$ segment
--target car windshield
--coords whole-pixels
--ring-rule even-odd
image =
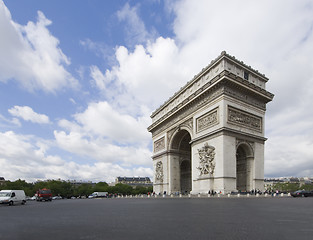
[[[43,194],[50,194],[52,192],[49,190],[41,190],[40,193]]]
[[[10,192],[0,192],[0,197],[9,197],[10,196]]]

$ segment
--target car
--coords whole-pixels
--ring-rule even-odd
[[[60,196],[55,196],[51,198],[54,200],[58,200],[63,198]]]
[[[313,191],[299,190],[297,191],[296,191],[292,193],[291,192],[291,196],[296,197],[313,197]]]

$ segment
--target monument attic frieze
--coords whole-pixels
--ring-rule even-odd
[[[150,131],[157,125],[187,105],[210,88],[218,84],[220,80],[224,79],[223,76],[227,76],[231,80],[223,88],[223,92],[241,100],[244,100],[260,108],[265,110],[265,103],[271,100],[274,95],[267,91],[265,89],[268,79],[265,75],[260,73],[249,66],[246,65],[241,61],[223,51],[220,56],[214,60],[190,81],[155,111],[151,114],[152,124],[148,129]]]

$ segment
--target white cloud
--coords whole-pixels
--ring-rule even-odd
[[[16,117],[19,117],[26,121],[30,121],[34,123],[45,124],[49,124],[50,122],[49,117],[43,114],[39,114],[33,111],[33,109],[27,106],[14,106],[14,107],[8,110],[10,114]]]
[[[313,133],[311,121],[313,114],[311,104],[313,97],[313,43],[313,3],[309,1],[296,2],[292,1],[243,1],[239,3],[232,1],[198,1],[196,5],[193,1],[185,0],[169,5],[176,16],[173,28],[176,35],[174,39],[159,37],[154,41],[150,40],[141,45],[137,45],[131,53],[126,47],[121,46],[116,49],[116,59],[119,63],[103,73],[107,82],[115,82],[116,86],[124,88],[114,100],[109,102],[113,106],[118,106],[130,115],[134,115],[143,105],[152,111],[182,86],[224,50],[267,75],[270,79],[267,89],[275,94],[273,102],[268,105],[266,128],[266,135],[269,139],[266,146],[265,175],[280,175],[280,169],[272,166],[288,166],[288,174],[300,175],[304,173],[312,174],[312,159],[307,148],[300,148],[299,146],[311,146],[313,141],[312,137]],[[288,146],[288,154],[281,155],[281,149]],[[297,147],[293,147],[293,137],[296,132]]]
[[[77,122],[83,126],[84,131],[96,136],[106,137],[107,138],[114,142],[119,142],[120,144],[131,143],[133,144],[138,143],[145,142],[150,140],[150,134],[146,131],[141,130],[146,127],[149,122],[149,118],[139,117],[135,118],[130,115],[124,114],[120,114],[117,109],[113,109],[107,102],[99,102],[97,103],[91,103],[88,107],[83,113],[79,113],[74,116]]]
[[[20,121],[18,121],[20,120],[16,118],[8,119],[4,117],[4,116],[0,114],[0,126],[5,128],[6,127],[20,127],[21,125]]]
[[[0,132],[0,154],[1,176],[5,176],[6,180],[16,180],[20,178],[30,182],[47,179],[66,179],[91,180],[95,182],[100,181],[105,181],[109,182],[114,181],[115,176],[152,176],[152,170],[148,167],[124,167],[116,163],[110,162],[97,162],[93,164],[79,164],[72,161],[65,161],[56,155],[49,155],[47,152],[51,143],[43,143],[42,139],[37,139],[33,136],[19,135],[11,131],[7,132]]]
[[[99,89],[103,91],[106,89],[106,80],[104,76],[97,66],[91,66],[90,69],[90,77],[91,75],[93,85],[94,85]]]
[[[11,15],[9,11],[4,4],[2,0],[0,0],[0,35],[5,37],[0,37],[0,81],[5,82],[14,79],[20,83],[24,87],[30,91],[38,90],[43,90],[47,92],[54,92],[64,87],[70,87],[74,88],[78,87],[78,81],[64,68],[71,63],[65,55],[59,47],[59,40],[51,34],[47,28],[52,22],[46,18],[42,12],[38,11],[38,19],[36,23],[30,21],[26,26],[22,26],[12,20]]]
[[[129,52],[123,45],[116,50],[116,57],[118,64],[105,72],[104,76],[107,82],[113,83],[116,89],[123,89],[119,91],[115,91],[115,96],[111,99],[110,104],[116,106],[129,114],[134,115],[141,111],[142,106],[146,107],[150,110],[149,114],[163,102],[167,100],[171,95],[187,82],[189,76],[193,75],[191,69],[185,65],[179,49],[172,39],[160,37],[153,42],[148,42],[146,48],[142,45],[137,45],[133,52]]]
[[[129,3],[126,3],[122,9],[117,12],[117,16],[119,20],[119,21],[127,23],[125,25],[124,31],[126,32],[126,36],[127,36],[126,40],[131,46],[137,44],[145,43],[148,39],[152,39],[156,36],[156,32],[154,29],[150,32],[147,31],[144,23],[138,15],[138,6],[132,7],[130,7]]]
[[[68,133],[64,131],[54,131],[56,141],[59,147],[67,151],[80,156],[89,157],[101,162],[110,162],[118,163],[125,167],[129,168],[133,166],[151,166],[151,151],[149,150],[150,134],[145,130],[149,122],[149,117],[141,117],[135,118],[129,115],[119,113],[116,109],[114,109],[106,102],[99,102],[97,103],[90,103],[88,107],[84,112],[74,115],[74,121],[70,121],[63,119],[59,121],[59,126],[66,130]]]
[[[134,166],[151,166],[151,152],[147,149],[143,147],[121,146],[116,145],[118,144],[112,144],[104,139],[98,138],[99,139],[88,138],[77,132],[71,132],[67,134],[63,131],[55,131],[54,133],[56,141],[60,148],[79,156],[92,158],[100,162],[113,163],[119,164],[124,167],[128,168]]]

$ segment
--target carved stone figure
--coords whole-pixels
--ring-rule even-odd
[[[157,162],[156,166],[155,170],[156,169],[155,175],[155,179],[159,181],[163,181],[163,165],[161,161],[160,161],[158,162]]]
[[[200,173],[200,175],[212,174],[214,173],[215,165],[214,161],[215,153],[215,148],[212,146],[208,145],[208,143],[207,143],[200,149],[198,149],[199,158],[200,160],[199,165],[200,166],[196,168],[199,169]]]

